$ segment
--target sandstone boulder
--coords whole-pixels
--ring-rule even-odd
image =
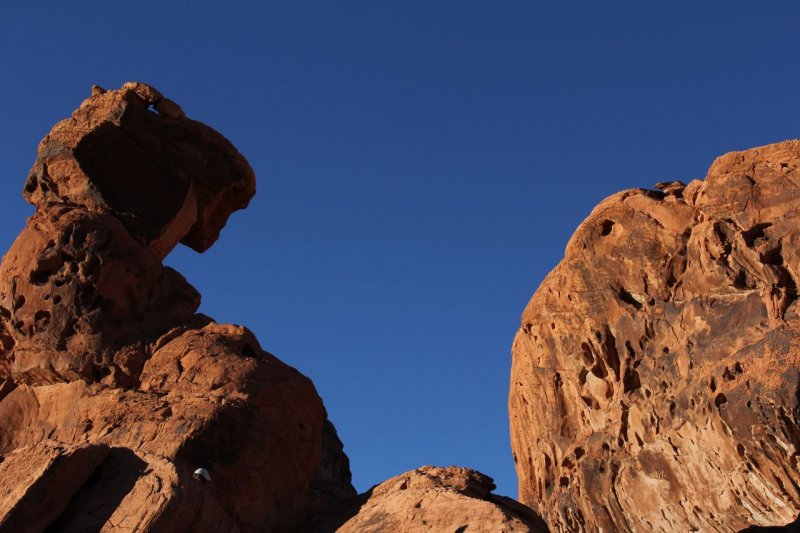
[[[554,531],[734,531],[751,526],[774,526],[792,522],[800,511],[800,473],[796,463],[800,448],[800,315],[797,301],[800,264],[800,141],[789,141],[723,156],[713,163],[704,181],[661,183],[656,190],[635,189],[613,195],[598,205],[570,239],[563,260],[542,283],[524,313],[514,342],[509,404],[513,450],[518,471],[520,501],[539,510]]]
[[[31,384],[50,383],[65,379],[80,379],[130,385],[134,383],[146,359],[145,346],[166,330],[191,320],[200,303],[200,295],[175,271],[162,265],[159,259],[127,230],[114,215],[59,204],[48,209],[37,211],[5,256],[0,267],[0,319],[7,343],[0,356],[6,359],[7,374],[17,381]]]
[[[70,117],[56,124],[40,143],[36,159],[25,186],[25,197],[39,209],[54,203],[113,212],[135,236],[143,239],[158,258],[162,259],[179,241],[201,252],[213,245],[231,212],[246,207],[255,192],[255,177],[245,158],[221,135],[204,124],[187,118],[179,106],[148,85],[140,83],[126,83],[121,89],[108,91],[95,86],[91,95]]]
[[[399,475],[384,482],[349,502],[338,506],[338,515],[334,513],[308,527],[308,531],[319,533],[334,531],[341,533],[400,531],[409,533],[434,531],[451,532],[542,532],[548,530],[541,518],[528,508],[509,498],[491,494],[495,487],[491,478],[473,470],[459,467],[447,468],[424,466],[416,470]]]

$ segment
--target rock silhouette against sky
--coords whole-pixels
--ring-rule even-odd
[[[442,526],[475,527],[488,531],[539,531],[547,528],[533,511],[507,498],[492,495],[492,478],[468,469],[423,467],[359,496],[352,487],[348,458],[311,380],[262,349],[253,334],[244,327],[220,324],[197,312],[201,295],[178,273],[160,262],[179,242],[202,252],[213,244],[231,213],[246,206],[255,192],[255,178],[248,163],[225,138],[207,126],[187,118],[178,105],[143,83],[127,83],[119,90],[107,91],[97,86],[70,118],[58,123],[43,140],[23,193],[36,210],[0,265],[0,530],[6,531],[259,531],[354,531],[398,527],[412,531]]]

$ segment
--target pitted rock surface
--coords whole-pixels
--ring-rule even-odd
[[[175,271],[162,265],[159,259],[127,230],[119,220],[110,214],[57,204],[35,214],[5,256],[0,269],[0,318],[8,345],[3,354],[11,376],[18,382],[36,384],[78,379],[130,386],[135,383],[147,357],[145,347],[167,329],[189,321],[200,304],[200,295]]]
[[[42,142],[24,194],[37,210],[0,264],[0,531],[293,531],[334,500],[354,495],[347,457],[311,381],[264,350],[245,327],[218,324],[196,312],[201,297],[182,276],[160,262],[179,241],[201,251],[213,244],[231,212],[246,206],[255,191],[254,176],[245,159],[217,131],[185,117],[179,106],[148,85],[132,82],[116,92],[96,88],[71,118],[57,124]],[[196,468],[207,468],[213,481],[207,482],[192,475]]]
[[[509,404],[512,442],[519,480],[520,501],[540,511],[554,531],[734,531],[751,526],[775,526],[790,523],[800,512],[799,431],[800,317],[797,301],[800,260],[800,141],[788,141],[722,156],[713,163],[704,181],[660,183],[657,190],[629,190],[612,196],[598,205],[570,239],[563,260],[544,280],[527,307],[514,342]]]

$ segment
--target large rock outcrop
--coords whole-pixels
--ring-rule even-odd
[[[704,181],[661,183],[656,190],[629,190],[606,198],[576,230],[559,265],[543,281],[524,313],[513,346],[513,363],[509,401],[512,443],[519,477],[520,501],[539,510],[554,531],[733,531],[751,526],[782,525],[794,520],[800,510],[800,428],[800,314],[797,302],[800,267],[800,141],[789,141],[720,157],[713,163]]]
[[[223,136],[184,115],[178,106],[145,84],[130,83],[113,92],[94,87],[92,96],[43,139],[24,194],[37,209],[0,266],[0,531],[40,531],[46,528],[69,531],[292,531],[333,500],[353,495],[347,458],[311,381],[261,348],[252,334],[242,327],[218,324],[196,312],[201,298],[180,274],[162,265],[161,259],[180,242],[201,252],[213,244],[231,212],[246,207],[255,190],[254,176],[247,162]],[[192,475],[197,467],[210,471],[211,483]]]

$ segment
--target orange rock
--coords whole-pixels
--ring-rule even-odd
[[[534,512],[511,499],[491,494],[495,487],[491,478],[473,470],[457,467],[445,468],[424,466],[416,470],[399,475],[382,483],[363,495],[353,499],[349,506],[343,505],[339,516],[330,515],[303,529],[320,533],[334,530],[340,533],[358,532],[399,531],[410,533],[434,531],[529,532],[547,531],[546,525]]]
[[[618,193],[600,203],[571,237],[563,260],[542,283],[524,313],[514,344],[509,406],[513,449],[518,472],[520,501],[539,510],[554,531],[731,531],[751,526],[782,525],[794,520],[800,511],[800,475],[796,467],[800,446],[798,386],[800,371],[800,319],[797,283],[800,267],[800,141],[788,141],[717,158],[704,181],[662,183],[657,191],[637,189]]]
[[[128,386],[135,382],[147,357],[144,347],[170,328],[190,321],[200,302],[200,296],[178,273],[165,266],[112,215],[59,205],[36,212],[0,264],[0,323],[8,340],[6,349],[0,352],[0,358],[5,357],[10,374],[16,381],[34,384],[76,379],[101,380]]]
[[[37,157],[25,187],[25,198],[39,208],[54,204],[63,204],[114,213],[135,236],[143,239],[158,258],[162,260],[179,241],[201,252],[212,246],[232,212],[246,207],[255,192],[255,177],[245,158],[220,134],[202,123],[187,118],[179,106],[152,87],[141,83],[127,83],[119,90],[107,91],[97,88],[70,117],[56,124],[40,143]]]
[[[0,264],[0,529],[11,531],[42,530],[91,531],[121,529],[136,531],[293,531],[330,502],[354,495],[346,455],[311,381],[263,350],[253,335],[243,327],[217,324],[207,317],[195,314],[201,297],[178,273],[160,264],[162,257],[180,241],[202,251],[213,243],[231,212],[245,206],[254,192],[254,178],[246,161],[220,134],[185,117],[178,106],[147,85],[132,83],[115,92],[93,87],[92,96],[67,120],[58,124],[42,143],[25,194],[38,209]],[[210,472],[211,482],[192,475],[199,467]]]

